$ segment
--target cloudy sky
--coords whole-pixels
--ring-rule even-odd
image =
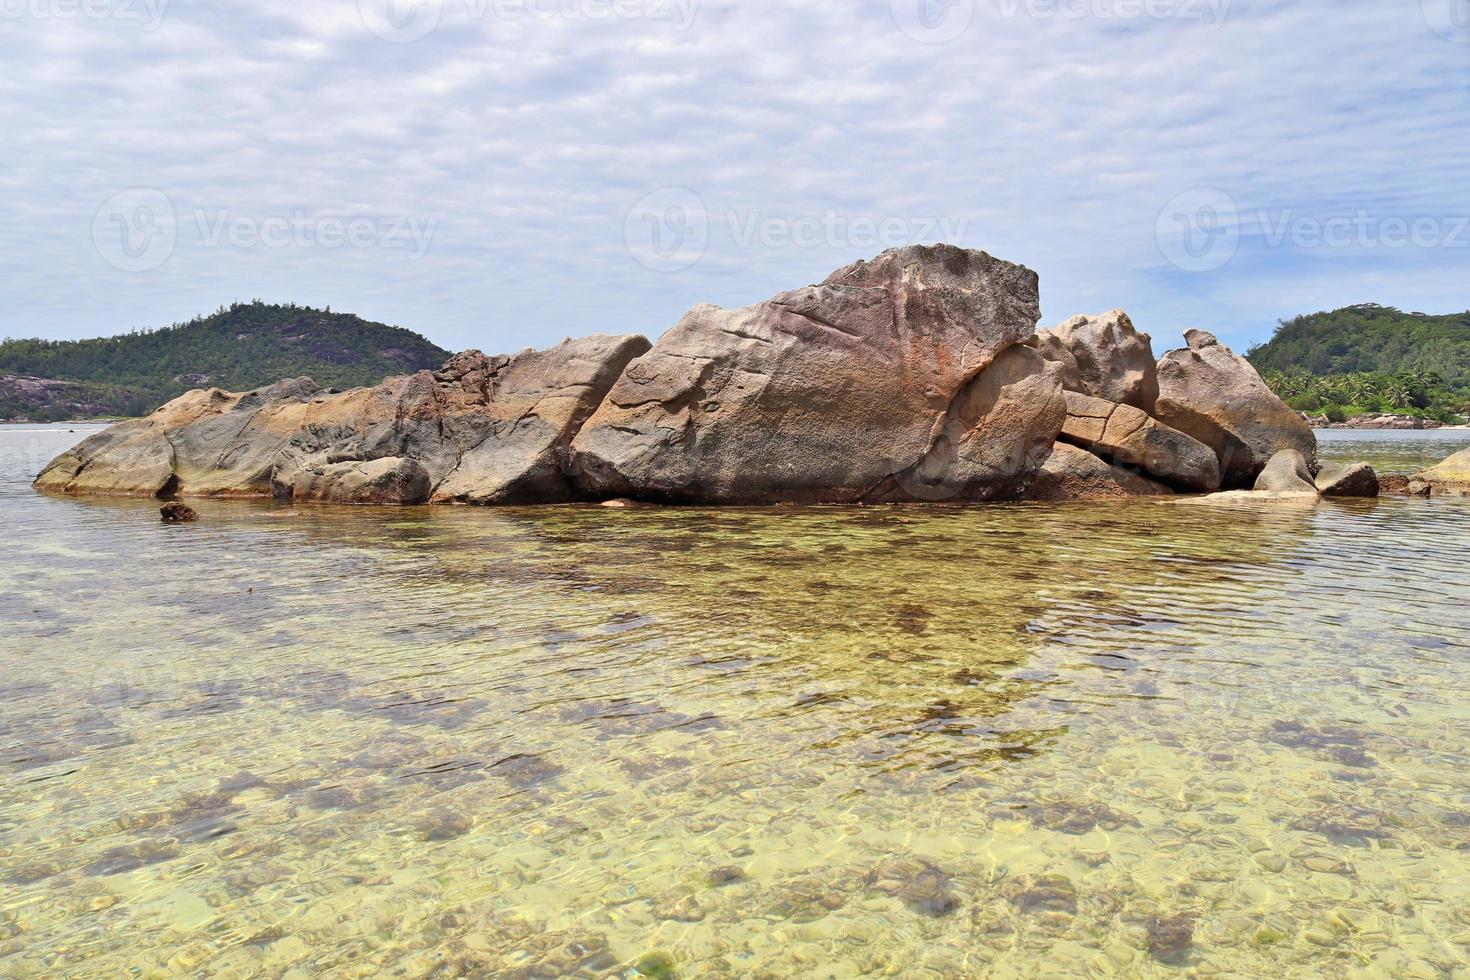
[[[161,325],[249,297],[322,305],[419,330],[446,347],[507,351],[593,331],[660,333],[696,302],[744,305],[896,244],[950,239],[1038,270],[1046,323],[1121,306],[1159,339],[1199,325],[1242,347],[1267,337],[1278,317],[1370,301],[1435,313],[1470,308],[1470,0],[171,0],[0,0],[0,334],[73,338]]]

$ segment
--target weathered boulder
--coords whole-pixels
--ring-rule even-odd
[[[1149,335],[1138,332],[1124,310],[1115,310],[1099,316],[1076,316],[1053,328],[1039,331],[1031,343],[1049,362],[1056,363],[1062,371],[1062,383],[1067,390],[1136,408],[1148,414],[1153,413],[1159,392],[1157,366]]]
[[[579,493],[566,473],[570,440],[601,402],[628,364],[651,348],[643,337],[599,335],[565,342],[549,350],[491,357],[474,350],[454,356],[440,371],[390,379],[377,388],[352,391],[323,406],[325,411],[291,419],[296,433],[280,454],[274,477],[275,496],[319,500],[324,467],[386,459],[410,459],[425,471],[429,493],[394,503],[449,502],[481,504],[555,503],[578,499]],[[411,479],[395,484],[405,490],[422,486],[423,480]],[[357,477],[344,484],[330,479],[325,486],[349,486]]]
[[[1062,431],[1062,439],[1090,450],[1120,466],[1143,471],[1158,479],[1185,490],[1209,492],[1220,488],[1220,474],[1218,460],[1210,448],[1192,437],[1162,424],[1136,408],[1068,391],[1066,398],[1068,417]]]
[[[1159,421],[1199,440],[1214,450],[1221,464],[1223,483],[1228,486],[1249,486],[1277,451],[1294,448],[1310,462],[1316,460],[1316,438],[1310,427],[1269,389],[1252,366],[1204,331],[1191,330],[1185,334],[1189,347],[1166,354],[1158,365],[1160,394],[1154,414]]]
[[[1411,479],[1408,492],[1417,495],[1441,494],[1446,495],[1470,495],[1470,449],[1466,449],[1451,456],[1435,466],[1414,475]]]
[[[1138,474],[1112,465],[1089,451],[1064,442],[1057,442],[1050,456],[1032,481],[1027,497],[1032,500],[1046,502],[1116,497],[1147,496],[1167,496],[1173,493],[1171,489]]]
[[[1373,468],[1365,463],[1348,464],[1324,463],[1316,476],[1314,483],[1319,492],[1328,497],[1352,497],[1375,498],[1380,495],[1380,482]]]
[[[183,475],[241,496],[268,494],[273,457],[290,435],[263,435],[250,426],[261,409],[279,404],[302,404],[320,391],[309,379],[297,379],[245,394],[212,389],[188,392],[143,418],[125,421],[94,435],[51,462],[36,480],[37,488],[69,493],[168,496],[179,492]]]
[[[1272,457],[1255,482],[1254,491],[1269,493],[1318,493],[1311,470],[1305,457],[1296,449],[1281,450]]]
[[[695,308],[627,370],[572,444],[573,475],[592,495],[677,503],[859,502],[869,500],[977,500],[1007,494],[1042,463],[1064,415],[1059,383],[1036,352],[1024,347],[1002,356],[1032,336],[1039,313],[1036,275],[1026,268],[954,246],[917,246],[891,251],[837,271],[820,284],[792,291],[746,309]]]
[[[570,439],[604,397],[628,363],[651,347],[644,338],[596,336],[512,356],[488,357],[474,350],[454,357],[442,370],[389,379],[377,387],[326,393],[304,378],[245,394],[190,392],[143,419],[119,424],[87,440],[49,465],[37,480],[38,488],[73,493],[125,493],[167,496],[262,496],[351,503],[421,503],[430,499],[488,503],[538,503],[574,500],[577,492],[566,472]]]
[[[342,462],[309,467],[291,467],[289,478],[278,472],[277,479],[281,481],[278,496],[296,500],[350,504],[404,505],[421,503],[428,499],[433,489],[431,477],[423,465],[412,459],[386,457],[375,460]]]

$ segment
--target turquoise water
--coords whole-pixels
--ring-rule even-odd
[[[0,501],[11,543],[0,577],[0,883],[0,973],[19,976],[1126,976],[1455,977],[1470,974],[1470,581],[1470,501],[1394,499],[1223,511],[1159,501],[940,510],[287,509],[268,503],[197,501],[201,524],[164,527],[152,502],[39,497],[27,479],[81,433],[0,428]]]

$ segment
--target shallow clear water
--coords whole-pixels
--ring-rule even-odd
[[[154,502],[43,498],[26,480],[81,433],[0,428],[0,504],[9,547],[0,574],[0,973],[21,976],[533,976],[637,974],[700,976],[1464,976],[1470,973],[1470,654],[1470,500],[1397,500],[1222,511],[1159,501],[952,510],[360,510],[199,501],[200,525],[163,527]]]
[[[1338,462],[1368,462],[1381,473],[1411,474],[1435,465],[1451,455],[1470,447],[1470,430],[1459,429],[1397,431],[1375,430],[1321,430],[1317,432],[1321,458]]]

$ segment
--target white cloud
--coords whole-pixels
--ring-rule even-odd
[[[1470,100],[1466,100],[1465,47],[1433,34],[1414,3],[1234,1],[1218,30],[1197,19],[1071,18],[1016,0],[981,0],[968,30],[949,44],[921,44],[897,29],[886,1],[802,0],[754,4],[704,0],[686,31],[669,19],[497,15],[494,0],[443,0],[439,28],[417,43],[387,44],[365,28],[356,0],[220,0],[169,5],[156,31],[124,19],[77,20],[24,16],[0,22],[0,128],[7,136],[0,160],[0,333],[76,337],[168,322],[251,296],[326,305],[423,330],[446,346],[507,350],[600,329],[660,332],[695,302],[750,303],[876,250],[861,233],[821,234],[814,246],[741,244],[751,218],[801,230],[834,214],[847,229],[899,219],[917,231],[933,220],[965,228],[963,242],[1039,270],[1046,321],[1122,305],[1163,341],[1199,324],[1240,345],[1263,337],[1278,316],[1370,299],[1433,311],[1470,307],[1463,285],[1469,249],[1276,248],[1251,235],[1225,268],[1191,275],[1166,263],[1154,233],[1164,203],[1192,187],[1221,187],[1245,213],[1331,216],[1360,209],[1409,219],[1470,214]],[[248,222],[344,215],[435,228],[422,259],[378,241],[359,247],[211,245],[197,228],[222,214]],[[708,214],[709,248],[693,268],[663,275],[637,264],[624,239],[629,207],[664,186],[693,190]],[[108,266],[91,239],[97,209],[121,190],[161,189],[179,216],[178,244],[164,264],[143,274]],[[1066,10],[1138,9],[1078,0]],[[557,0],[585,13],[599,0]]]

